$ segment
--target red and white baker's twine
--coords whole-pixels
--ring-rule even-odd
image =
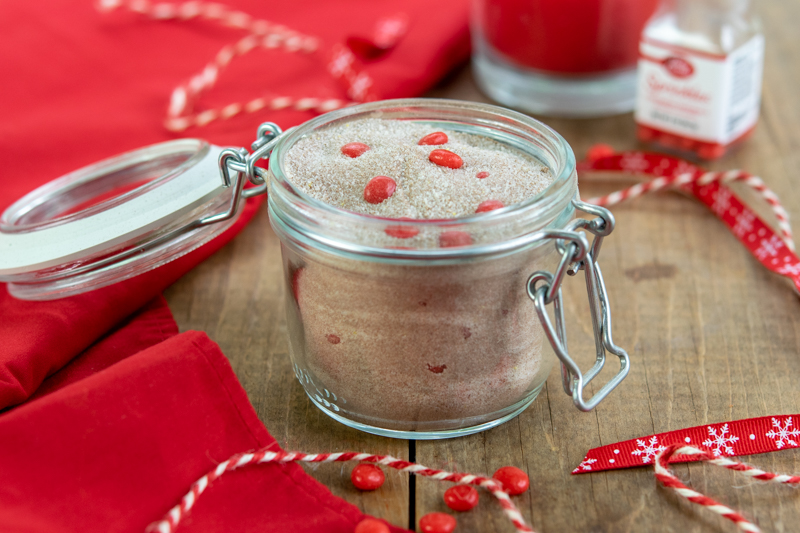
[[[314,463],[355,461],[380,464],[401,471],[459,484],[480,486],[490,491],[497,499],[507,516],[519,532],[533,533],[508,494],[495,479],[469,474],[455,473],[430,468],[389,456],[352,452],[313,454],[298,452],[272,451],[264,449],[251,453],[236,454],[219,465],[194,483],[187,494],[161,520],[148,525],[147,533],[173,533],[181,521],[195,505],[198,499],[213,482],[226,473],[248,466],[271,463],[307,462]],[[766,482],[795,485],[800,484],[800,477],[770,473],[725,457],[716,457],[710,451],[687,445],[674,444],[659,452],[654,463],[657,480],[691,502],[701,505],[733,522],[743,531],[749,533],[760,533],[760,529],[735,511],[698,492],[687,487],[669,471],[669,460],[674,455],[694,455],[709,463],[739,472],[748,477]]]
[[[795,249],[792,230],[789,221],[788,214],[780,202],[776,194],[766,186],[762,179],[758,177],[741,170],[733,170],[721,172],[708,172],[698,169],[693,171],[683,173],[673,176],[662,176],[604,196],[588,199],[587,203],[603,206],[612,206],[648,193],[680,188],[695,183],[701,186],[716,182],[723,184],[734,182],[742,182],[758,193],[770,206],[776,218],[782,238],[791,250]]]
[[[324,113],[359,102],[375,99],[371,92],[372,79],[358,68],[355,56],[344,46],[336,46],[327,68],[333,77],[345,82],[350,100],[274,95],[262,96],[244,103],[235,102],[218,109],[210,109],[195,113],[194,106],[200,95],[214,86],[223,71],[235,57],[244,55],[258,48],[295,53],[311,54],[319,51],[320,45],[319,39],[262,19],[257,19],[246,13],[232,9],[222,4],[194,1],[182,3],[151,2],[147,0],[99,0],[98,7],[101,11],[110,11],[122,7],[157,20],[188,20],[199,18],[215,22],[227,27],[244,30],[250,34],[233,44],[224,46],[201,71],[173,90],[164,126],[171,131],[181,131],[193,126],[204,126],[214,121],[229,119],[242,113],[254,113],[264,109],[280,110],[290,108],[301,111],[309,110]],[[386,34],[386,21],[380,21],[378,37]]]
[[[675,476],[671,472],[668,467],[670,458],[674,455],[692,455],[701,457],[706,462],[732,470],[737,471],[751,478],[774,483],[794,485],[800,484],[800,477],[774,474],[725,457],[716,457],[710,451],[691,446],[679,444],[674,444],[661,451],[657,456],[654,464],[656,478],[664,485],[672,489],[681,496],[694,503],[701,505],[735,523],[740,530],[749,533],[760,533],[760,529],[754,524],[735,511],[698,492],[687,487]]]
[[[300,452],[271,451],[263,449],[255,452],[235,455],[220,464],[193,484],[189,492],[159,521],[148,525],[147,532],[170,533],[174,532],[181,520],[193,507],[200,496],[214,480],[226,473],[247,466],[270,463],[307,462],[313,463],[354,461],[380,464],[394,469],[432,478],[441,481],[447,481],[465,485],[476,485],[489,490],[498,500],[505,513],[519,532],[534,533],[526,524],[523,517],[499,482],[493,479],[469,474],[455,473],[433,469],[389,456],[350,452],[311,454]]]

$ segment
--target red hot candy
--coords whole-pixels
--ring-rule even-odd
[[[386,524],[378,520],[370,518],[366,518],[359,522],[356,526],[354,533],[390,533],[390,530]]]
[[[460,156],[447,150],[441,149],[435,149],[429,155],[429,160],[435,164],[453,169],[458,169],[463,165],[463,161]]]
[[[489,177],[490,173],[486,171],[481,171],[476,174],[476,178],[479,179],[484,179]]]
[[[378,176],[371,179],[367,184],[364,190],[364,198],[368,203],[375,204],[381,203],[392,196],[396,189],[396,182],[391,178],[384,176]]]
[[[505,491],[512,495],[517,495],[526,491],[529,486],[529,478],[527,474],[518,468],[511,466],[506,466],[497,470],[492,477],[501,483]]]
[[[425,136],[419,140],[418,145],[445,145],[448,141],[448,136],[443,132],[435,132]]]
[[[356,466],[351,473],[351,479],[355,487],[363,491],[371,491],[381,487],[385,480],[385,476],[382,470],[376,465],[363,463]]]
[[[446,490],[444,494],[444,501],[449,508],[456,511],[467,511],[472,509],[478,504],[479,496],[477,490],[473,487],[465,485],[456,485]]]
[[[369,146],[363,143],[357,142],[353,142],[346,144],[341,147],[341,152],[348,157],[355,158],[360,156],[371,148]]]
[[[499,209],[504,207],[504,204],[498,200],[488,200],[481,203],[477,208],[475,212],[478,213],[487,212],[493,210]]]
[[[452,533],[456,526],[456,519],[453,517],[444,513],[434,512],[424,515],[420,520],[419,525],[421,533]]]
[[[439,235],[439,243],[440,247],[452,247],[467,246],[472,244],[472,238],[468,233],[460,231],[447,231]]]
[[[415,227],[409,226],[399,225],[394,226],[389,226],[384,230],[387,235],[397,238],[402,239],[406,239],[414,237],[419,234],[419,229]],[[414,220],[407,218],[401,218],[400,220]]]

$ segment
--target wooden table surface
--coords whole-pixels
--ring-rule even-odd
[[[628,379],[591,413],[579,412],[562,390],[557,365],[538,399],[515,420],[480,434],[443,441],[404,441],[364,434],[333,421],[311,404],[294,376],[288,353],[279,244],[269,225],[266,209],[229,245],[178,282],[165,294],[181,329],[203,330],[222,347],[264,424],[284,449],[314,452],[345,450],[368,451],[412,459],[434,468],[489,474],[502,465],[516,465],[530,473],[532,490],[515,499],[526,519],[539,532],[735,531],[735,526],[657,486],[650,467],[576,476],[569,475],[591,447],[674,429],[742,418],[800,412],[800,303],[786,281],[762,268],[700,203],[672,194],[660,194],[614,208],[618,229],[605,241],[602,263],[612,308],[615,341],[630,352],[632,364]],[[800,41],[795,21],[800,20],[800,1],[765,0],[760,5],[767,43],[762,117],[754,136],[742,149],[710,167],[717,169],[743,168],[759,175],[773,188],[795,220],[800,220],[800,200],[795,183],[800,182]],[[719,468],[696,463],[674,467],[678,476],[693,487],[743,512],[767,531],[800,531],[800,494],[786,487],[755,485]],[[386,485],[374,493],[358,493],[349,482],[350,464],[309,467],[309,472],[334,492],[365,511],[412,530],[423,513],[447,510],[441,498],[446,485],[425,479],[410,482],[407,475],[389,471]],[[596,120],[543,119],[570,142],[579,158],[595,142],[607,142],[619,150],[637,147],[631,114]],[[586,369],[593,358],[593,341],[583,282],[568,278],[565,293],[570,349]],[[458,515],[458,532],[512,532],[513,528],[486,492],[476,510]],[[469,68],[462,69],[428,96],[488,101],[475,87]],[[747,458],[763,469],[787,473],[800,472],[800,449]],[[580,181],[582,196],[589,197],[633,183],[619,179]]]

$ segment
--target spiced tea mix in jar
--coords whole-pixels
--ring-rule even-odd
[[[283,136],[270,157],[270,220],[282,243],[291,356],[298,377],[312,401],[333,418],[353,427],[383,435],[437,438],[474,432],[497,425],[521,412],[539,393],[555,359],[550,349],[543,350],[544,335],[540,319],[528,293],[528,279],[535,270],[555,270],[559,263],[552,240],[542,239],[542,231],[564,228],[573,217],[577,186],[574,156],[564,140],[543,124],[515,112],[483,104],[417,99],[366,104],[324,115]]]

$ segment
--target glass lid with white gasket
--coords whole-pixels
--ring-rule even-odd
[[[9,292],[18,299],[46,300],[66,297],[92,290],[139,275],[187,254],[226,230],[239,217],[239,200],[266,192],[265,171],[254,165],[268,155],[282,130],[272,123],[261,124],[251,155],[245,149],[221,148],[198,139],[181,139],[153,145],[115,156],[67,174],[32,191],[6,209],[0,216],[0,282],[7,282]],[[245,189],[247,180],[255,186]]]

